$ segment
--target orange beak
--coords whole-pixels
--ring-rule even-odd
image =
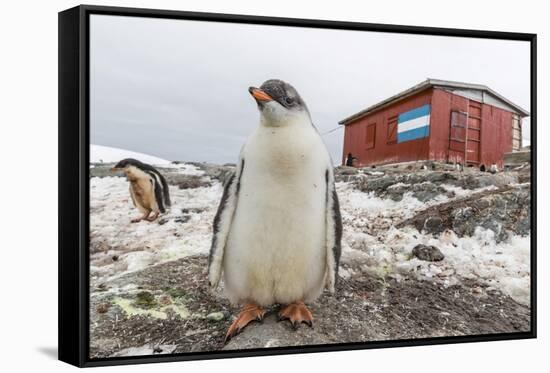
[[[265,102],[273,100],[273,98],[267,94],[267,93],[262,90],[258,88],[252,87],[251,88],[250,86],[249,91],[254,98],[258,101],[263,102]]]

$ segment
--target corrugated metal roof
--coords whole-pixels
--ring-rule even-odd
[[[507,99],[490,88],[484,85],[468,83],[434,79],[429,78],[424,81],[410,88],[369,107],[354,114],[340,121],[339,124],[347,124],[366,115],[379,110],[396,102],[406,98],[429,88],[458,89],[463,89],[484,92],[492,96],[497,100],[509,107],[518,114],[522,116],[529,116],[529,112]]]

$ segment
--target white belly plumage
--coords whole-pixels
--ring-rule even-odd
[[[325,177],[326,163],[324,146],[320,140],[314,141],[301,136],[275,141],[261,133],[245,147],[244,156],[245,162],[244,171],[241,177],[239,195],[224,255],[224,279],[227,295],[233,303],[250,301],[265,306],[277,303],[285,304],[297,301],[310,301],[318,297],[323,290],[326,270],[326,220],[325,213],[326,184]],[[271,135],[285,136],[284,132],[280,133],[271,132]],[[277,147],[271,144],[286,144]],[[313,135],[306,131],[306,136]]]

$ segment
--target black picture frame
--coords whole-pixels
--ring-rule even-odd
[[[59,332],[59,360],[81,367],[224,358],[379,348],[535,338],[537,329],[536,266],[536,197],[537,113],[536,64],[537,34],[377,24],[349,22],[205,13],[164,10],[81,5],[59,13],[59,68],[58,72],[59,94],[59,241],[58,251],[59,271]],[[527,332],[387,341],[260,349],[237,351],[215,351],[181,354],[94,359],[89,359],[89,268],[88,264],[89,252],[88,242],[89,232],[89,91],[89,17],[94,14],[207,21],[330,29],[366,31],[524,41],[530,42],[531,60],[530,70],[531,88],[531,163],[532,167],[531,198],[531,330]]]

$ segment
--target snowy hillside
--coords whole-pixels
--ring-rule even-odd
[[[493,175],[472,170],[465,172],[382,168],[361,170],[342,168],[336,170],[338,192],[344,228],[338,290],[335,296],[325,295],[312,304],[316,329],[301,328],[296,332],[269,316],[262,327],[252,326],[225,347],[221,343],[231,317],[237,310],[228,303],[220,289],[212,294],[208,289],[206,271],[212,235],[212,222],[223,191],[223,183],[235,167],[196,163],[160,164],[159,170],[167,177],[173,206],[155,222],[130,223],[138,213],[130,200],[127,179],[103,172],[108,166],[98,165],[91,171],[90,188],[90,255],[91,355],[96,357],[225,349],[240,349],[273,346],[333,343],[528,331],[530,310],[530,241],[528,172],[504,172]],[[427,259],[414,253],[420,247],[433,248],[441,259]]]
[[[119,161],[126,158],[133,158],[145,163],[157,165],[165,165],[171,162],[160,158],[145,154],[122,149],[92,144],[90,146],[90,163],[110,163]]]

